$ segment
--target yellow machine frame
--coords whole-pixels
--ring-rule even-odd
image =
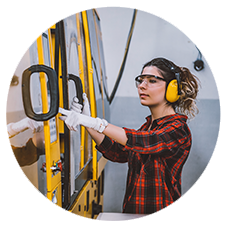
[[[98,215],[92,215],[92,200],[97,204],[98,203],[96,193],[97,195],[97,187],[98,179],[101,178],[103,170],[107,161],[103,156],[97,163],[97,151],[95,147],[95,143],[92,139],[92,171],[93,173],[92,180],[88,180],[74,202],[73,205],[69,211],[85,217],[94,218]],[[91,112],[92,117],[97,117],[96,108],[96,104],[94,87],[93,82],[93,73],[89,35],[89,30],[88,26],[87,15],[85,11],[80,14],[82,14],[84,34],[87,60],[88,83],[89,89],[89,96]],[[51,167],[52,159],[54,158],[49,155],[55,153],[60,159],[59,140],[59,135],[57,140],[55,144],[50,144],[49,131],[49,126],[48,122],[45,122],[45,130],[44,132],[46,144],[46,155],[47,169]],[[83,87],[83,90],[85,90],[84,76],[84,64],[82,55],[81,36],[80,31],[79,14],[76,15],[78,38],[79,72]],[[50,173],[47,173],[47,187],[53,189],[48,191],[47,197],[52,201],[53,193],[56,187],[60,189],[60,178],[58,178],[57,182],[52,183],[51,170]],[[47,94],[45,77],[44,75],[40,75],[42,93],[43,107],[44,105],[43,111],[44,113],[48,111],[47,100]],[[45,23],[46,21],[41,15],[42,11],[42,7],[34,7],[35,20],[36,26],[36,30],[41,24],[41,22]],[[81,126],[81,149],[80,147],[81,154],[81,158],[80,162],[81,164],[81,170],[84,166],[84,154],[85,132],[85,128]],[[42,39],[40,36],[37,41],[38,47],[39,52],[38,53],[40,61],[40,64],[44,64],[44,61],[42,49]],[[48,209],[47,220],[59,220],[60,216],[54,212]],[[62,84],[59,83],[59,103],[60,107],[63,107],[62,89]],[[57,116],[56,119],[56,123],[59,124],[59,132],[63,132],[63,126],[62,122],[58,122]],[[51,67],[53,67],[53,54],[51,45],[50,44],[51,58]],[[49,43],[55,44],[55,36],[52,36],[52,40],[49,40]],[[61,74],[61,61],[59,61],[59,77]],[[59,190],[57,197],[59,197],[59,201],[61,202],[61,191]],[[103,194],[100,198],[100,204],[103,204]],[[55,15],[46,15],[46,18],[52,17]],[[63,147],[61,144],[61,153],[64,153]],[[99,182],[103,183],[103,177]],[[49,29],[48,31],[50,37],[51,37]],[[100,58],[100,52],[99,55]],[[102,88],[103,91],[103,85]]]
[[[91,116],[93,117],[97,117],[96,114],[96,105],[94,89],[93,80],[93,71],[91,59],[91,53],[89,35],[89,31],[88,27],[87,16],[85,11],[83,11],[82,14],[82,16],[84,24],[85,42],[86,48],[87,63],[88,71],[88,78],[90,93],[90,104]],[[92,145],[93,161],[93,179],[96,180],[97,180],[97,152],[95,148],[95,143],[96,142],[92,141]]]
[[[47,198],[51,200],[52,200],[54,196],[56,197],[57,205],[61,206],[62,202],[61,189],[61,174],[59,171],[59,173],[55,175],[54,176],[52,170],[51,172],[51,167],[60,160],[60,153],[59,138],[59,134],[57,130],[57,140],[52,143],[51,144],[50,137],[50,128],[49,121],[45,121],[43,122],[44,126],[44,133],[45,147],[46,163],[47,185]],[[47,87],[47,83],[45,73],[40,73],[40,81],[41,89],[42,101],[43,113],[47,113],[48,111],[48,104]],[[38,54],[39,64],[43,65],[45,64],[44,59],[42,36],[40,36],[37,40],[37,44]],[[52,45],[50,33],[50,29],[48,29],[48,41],[49,45],[50,57],[51,68],[53,68],[53,58]],[[58,114],[55,118],[56,124],[56,128],[58,131]]]
[[[92,215],[92,201],[98,204],[96,193],[97,189],[97,180],[103,181],[102,171],[103,171],[107,161],[103,156],[97,163],[97,151],[95,147],[96,145],[94,141],[92,140],[93,170],[93,179],[87,182],[86,184],[79,194],[77,199],[71,208],[70,212],[78,214],[82,216],[96,218],[98,215]],[[82,14],[84,29],[85,40],[86,50],[87,61],[88,77],[89,88],[90,94],[89,92],[91,115],[92,117],[96,117],[96,103],[94,91],[93,78],[93,72],[91,54],[88,23],[86,11],[83,11]],[[80,77],[83,83],[84,75],[82,53],[81,46],[79,45],[78,51],[79,53]],[[99,204],[103,204],[103,195],[101,195]],[[81,36],[79,30],[78,33],[78,39],[80,43]],[[83,144],[84,139],[83,136],[83,130],[82,132],[81,144]],[[76,15],[78,24],[79,25],[79,19],[78,14]],[[88,191],[90,196],[88,202]],[[83,204],[86,204],[83,208]],[[80,29],[78,25],[78,30]]]
[[[88,180],[87,181],[68,210],[73,213],[86,217],[93,218],[97,218],[97,212],[94,212],[95,206],[102,210],[103,202],[103,192],[100,195],[100,190],[103,191],[103,183],[104,179],[103,171],[107,160],[102,156],[98,162],[97,159],[97,151],[95,147],[95,143],[92,139],[92,179]],[[47,194],[47,198],[52,201],[54,197],[57,199],[57,205],[62,206],[61,172],[60,172],[54,176],[51,170],[51,166],[55,163],[60,160],[60,154],[64,152],[64,145],[60,143],[59,133],[64,133],[64,123],[58,119],[60,114],[57,114],[55,118],[57,131],[57,140],[51,144],[50,137],[50,128],[49,121],[45,121],[44,126],[45,152],[46,158]],[[81,15],[83,22],[83,27],[85,44],[86,58],[86,64],[83,62],[81,41],[82,37],[80,31],[79,13],[75,15],[77,24],[78,43],[79,73],[83,88],[85,90],[85,74],[84,66],[87,65],[87,74],[89,90],[89,96],[91,112],[92,117],[97,117],[95,94],[93,82],[93,73],[90,42],[89,37],[89,30],[86,11],[83,11]],[[47,113],[48,111],[47,83],[45,73],[40,73],[40,79],[43,111],[43,113]],[[55,45],[55,36],[51,33],[51,29],[55,29],[55,25],[48,29],[48,31],[50,58],[51,63],[50,67],[54,69],[54,61],[55,49],[53,48]],[[85,164],[84,158],[85,128],[81,126],[81,145],[80,150],[81,154],[80,166],[81,170]],[[37,44],[39,63],[45,65],[44,58],[42,36],[37,39]],[[60,80],[60,76],[62,75],[61,68],[61,58],[59,58],[59,100],[59,106],[63,108],[62,80]],[[103,85],[102,87],[102,95],[103,93]],[[60,48],[59,52],[61,52]]]

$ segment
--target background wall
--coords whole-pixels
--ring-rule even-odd
[[[207,62],[204,57],[202,59],[205,64],[205,68],[199,72],[195,71],[193,62],[198,58],[198,51],[195,45],[188,37],[175,27],[166,21],[160,18],[142,11],[138,11],[137,18],[126,65],[124,73],[114,100],[111,105],[111,123],[122,127],[123,126],[137,129],[145,121],[145,117],[150,114],[148,108],[141,106],[134,83],[135,76],[139,74],[144,63],[145,63],[153,58],[162,56],[175,62],[177,65],[187,67],[198,77],[201,82],[201,88],[198,96],[198,100],[197,104],[200,112],[195,119],[188,123],[192,132],[193,142],[190,155],[184,167],[182,175],[182,190],[184,194],[193,185],[203,172],[212,155],[218,135],[220,118],[220,110],[218,93],[214,78]],[[106,71],[108,80],[109,95],[115,83],[122,60],[133,13],[133,9],[123,8],[99,8],[97,10],[100,16],[102,33],[104,45],[104,51],[106,62]],[[105,183],[104,212],[121,212],[123,199],[125,190],[127,171],[127,164],[123,164],[113,163],[109,161],[106,166],[105,179]]]

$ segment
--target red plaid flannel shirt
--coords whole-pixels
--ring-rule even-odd
[[[127,213],[150,214],[160,210],[169,205],[179,198],[181,195],[181,174],[183,166],[189,154],[191,143],[191,133],[186,123],[187,119],[186,115],[174,114],[157,119],[151,122],[151,116],[146,117],[147,122],[141,126],[140,130],[136,130],[125,128],[124,129],[128,138],[127,144],[123,146],[106,136],[101,144],[97,148],[104,156],[106,158],[114,162],[119,162],[121,163],[128,162],[128,171],[126,192],[123,204],[123,212]],[[152,122],[152,127],[149,131],[148,129]]]

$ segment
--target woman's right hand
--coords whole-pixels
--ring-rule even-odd
[[[82,114],[90,117],[91,116],[90,107],[88,99],[85,92],[84,94],[83,92],[83,102],[84,106],[81,106],[83,105],[79,104],[79,101],[77,97],[74,97],[73,100],[70,111],[71,110],[74,111],[78,113],[82,113]],[[91,128],[88,127],[86,128],[89,133],[93,139],[96,143],[98,145],[100,145],[104,138],[104,134],[100,133],[95,130]],[[59,118],[64,121],[66,120],[64,116],[63,116]],[[83,108],[83,111],[82,109]]]
[[[84,106],[81,106],[83,105],[79,104],[79,101],[77,97],[75,96],[73,99],[72,105],[71,106],[71,110],[76,111],[74,112],[85,114],[83,115],[89,116],[91,115],[90,111],[90,107],[88,99],[85,92],[84,94],[83,92],[83,100]],[[83,107],[83,111],[82,110]]]

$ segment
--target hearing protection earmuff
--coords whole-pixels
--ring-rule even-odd
[[[175,79],[173,79],[168,82],[167,81],[166,92],[165,97],[168,102],[172,103],[176,102],[179,98],[181,94],[180,87],[181,80],[180,78],[180,74],[175,68],[172,64],[168,64],[164,61],[162,61],[175,75]]]
[[[180,90],[180,73],[175,73],[175,75],[176,79],[174,79],[170,80],[168,84],[167,83],[166,91],[166,95],[165,93],[166,99],[167,101],[171,103],[172,103],[176,102],[179,98],[181,93]]]

